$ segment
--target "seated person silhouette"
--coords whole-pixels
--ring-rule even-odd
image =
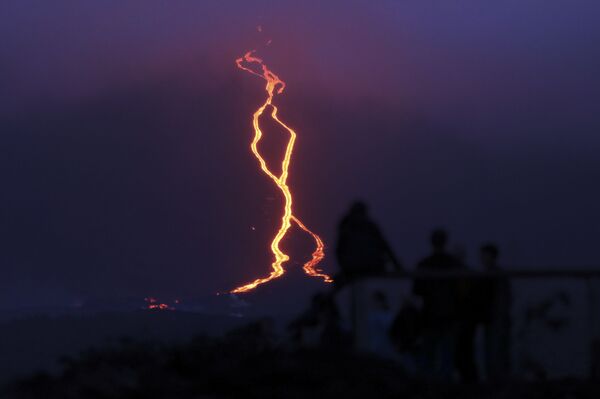
[[[357,201],[351,207],[347,214],[342,218],[338,229],[339,233],[336,250],[337,259],[341,269],[341,274],[336,280],[343,284],[365,276],[381,273],[388,271],[387,265],[391,264],[393,270],[401,270],[401,265],[391,248],[385,239],[376,223],[370,219],[367,205],[363,202]]]

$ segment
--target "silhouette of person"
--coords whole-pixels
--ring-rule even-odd
[[[455,357],[455,365],[461,381],[467,383],[473,383],[479,381],[479,374],[475,357],[475,340],[478,322],[477,311],[477,299],[475,293],[476,282],[473,278],[465,277],[457,280],[457,290],[456,297],[457,303],[458,325],[456,338]],[[466,253],[463,247],[455,247],[453,253],[462,265],[463,270],[470,270],[466,265]]]
[[[311,345],[307,336],[312,332],[315,339],[311,344],[330,350],[344,349],[345,337],[341,325],[341,319],[339,311],[332,294],[319,292],[312,297],[309,309],[289,324],[288,328],[292,335],[292,340],[298,345],[302,346],[307,344]]]
[[[339,233],[336,251],[337,258],[341,269],[341,279],[343,283],[348,282],[356,278],[371,274],[385,272],[388,262],[393,265],[394,270],[401,270],[401,265],[388,243],[384,238],[378,226],[369,217],[367,204],[357,200],[351,207],[348,213],[344,216],[339,225]]]
[[[415,278],[413,285],[413,293],[422,299],[423,347],[423,352],[419,362],[419,366],[426,377],[438,380],[449,380],[453,377],[454,365],[454,357],[458,325],[457,321],[459,304],[457,299],[458,287],[456,280],[441,277],[437,278],[429,276],[428,278]],[[462,266],[459,260],[445,251],[448,238],[447,231],[440,229],[435,229],[431,235],[432,253],[418,263],[416,271],[431,274],[449,272],[460,270]]]
[[[350,209],[340,222],[338,229],[338,239],[336,247],[336,255],[341,271],[336,277],[334,290],[340,290],[350,285],[352,331],[354,344],[357,349],[368,349],[368,334],[369,300],[368,289],[362,281],[364,277],[384,272],[390,262],[396,271],[401,269],[400,263],[375,222],[370,219],[367,206],[364,202],[356,201],[351,205]]]
[[[485,370],[488,380],[496,382],[504,380],[509,376],[510,364],[510,318],[511,296],[510,283],[507,277],[493,276],[482,279],[478,287],[477,293],[480,310],[480,317],[484,330],[484,352]],[[483,245],[480,249],[480,259],[485,271],[489,273],[497,272],[501,270],[498,264],[499,251],[496,245],[491,243]]]

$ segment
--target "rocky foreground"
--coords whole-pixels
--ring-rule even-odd
[[[63,360],[63,369],[58,375],[40,374],[14,382],[3,389],[4,398],[145,398],[322,398],[400,398],[407,399],[450,398],[565,399],[600,399],[600,384],[580,381],[559,381],[528,383],[512,383],[501,386],[479,385],[466,386],[432,384],[409,379],[398,365],[378,359],[360,356],[347,352],[326,350],[291,350],[275,345],[273,339],[257,325],[237,330],[221,338],[198,337],[186,345],[164,345],[123,340],[119,345],[88,351],[76,358]]]

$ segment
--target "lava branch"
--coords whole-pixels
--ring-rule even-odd
[[[259,285],[279,277],[285,273],[283,264],[289,260],[289,256],[280,249],[280,243],[291,226],[292,221],[312,237],[315,242],[316,247],[311,259],[303,265],[303,269],[307,275],[321,278],[328,283],[334,281],[321,270],[317,268],[317,264],[324,258],[324,244],[320,237],[309,229],[293,214],[292,209],[293,197],[287,182],[289,166],[296,138],[296,132],[278,118],[278,109],[273,103],[274,94],[281,94],[285,88],[285,82],[267,68],[261,59],[253,55],[254,51],[249,51],[244,56],[237,59],[236,64],[238,68],[265,79],[266,85],[267,99],[253,114],[254,137],[250,146],[253,153],[257,159],[263,172],[275,182],[285,198],[284,210],[281,220],[281,225],[271,244],[271,250],[275,258],[272,264],[272,270],[268,277],[258,279],[229,291],[233,293],[239,293],[246,292],[255,288]],[[259,125],[259,120],[268,106],[272,107],[271,118],[288,131],[290,137],[287,144],[282,164],[282,171],[280,176],[275,175],[268,167],[257,146],[263,135]],[[256,64],[260,66],[262,73],[257,72],[244,65],[244,62],[248,64]]]

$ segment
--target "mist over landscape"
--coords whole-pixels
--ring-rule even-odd
[[[291,179],[295,192],[297,213],[325,239],[327,250],[323,268],[333,273],[337,268],[332,253],[337,221],[352,199],[365,198],[401,258],[410,266],[426,252],[428,229],[441,224],[451,230],[453,242],[471,249],[483,239],[497,240],[504,249],[503,264],[516,267],[584,267],[596,264],[595,242],[600,224],[598,179],[600,175],[597,101],[600,31],[594,19],[595,2],[582,2],[566,9],[561,2],[512,2],[486,6],[466,0],[459,9],[422,2],[397,3],[335,2],[316,7],[312,4],[216,2],[166,4],[158,1],[97,3],[22,1],[3,3],[0,46],[3,88],[0,144],[5,149],[0,168],[5,189],[0,204],[3,211],[0,296],[3,308],[69,303],[86,297],[199,296],[220,292],[268,271],[270,256],[267,245],[278,220],[279,195],[261,173],[249,151],[251,113],[262,96],[262,81],[240,73],[232,61],[253,47],[289,85],[279,100],[282,115],[299,133]],[[311,243],[295,232],[284,244],[294,255],[290,267],[301,264]],[[276,162],[282,143],[275,134],[264,140],[264,152]]]

